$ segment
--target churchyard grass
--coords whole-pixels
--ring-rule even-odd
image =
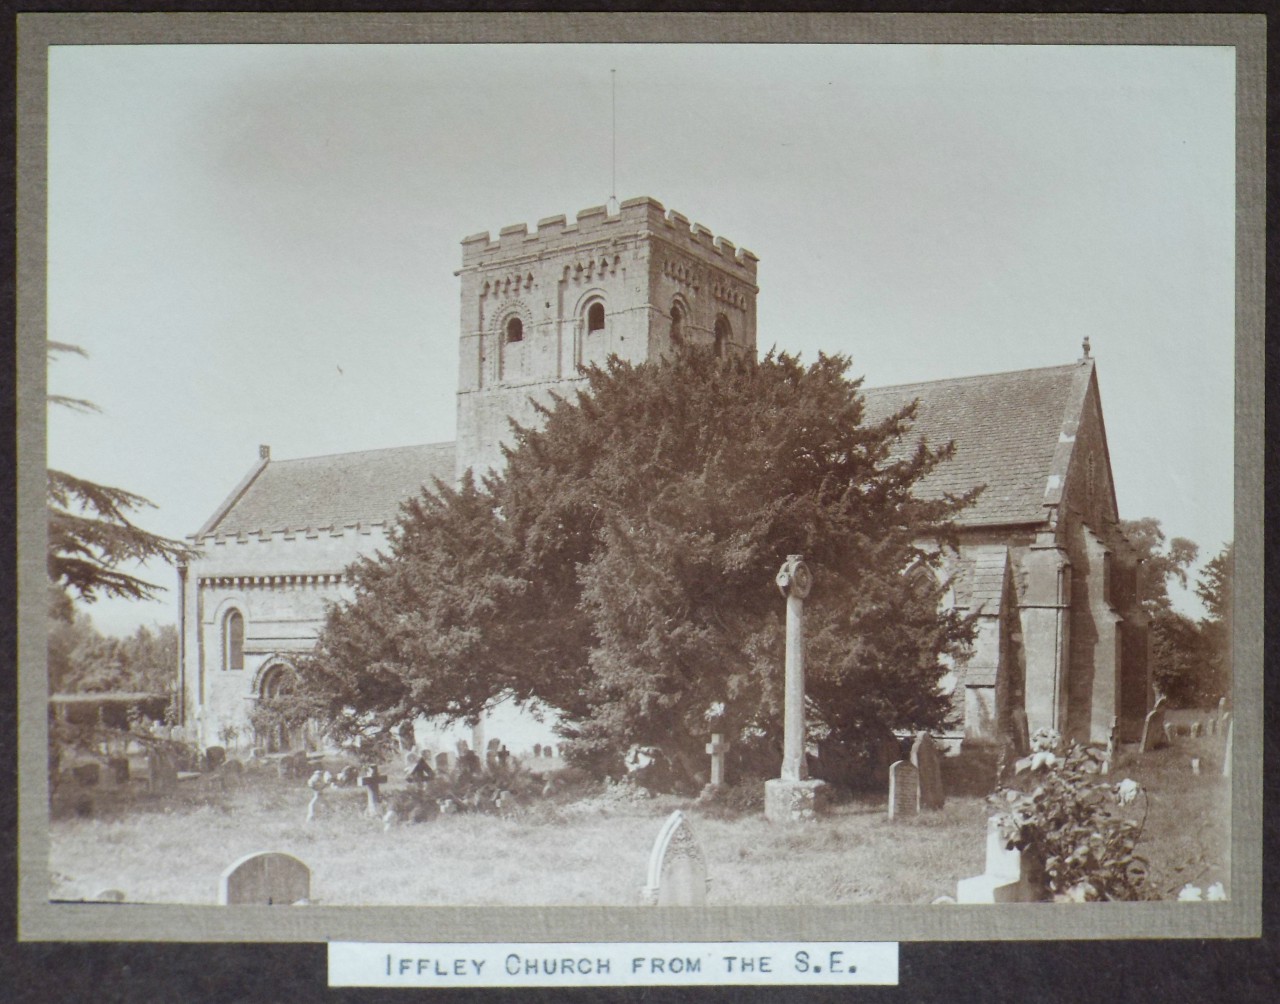
[[[317,820],[303,822],[311,792],[301,783],[262,774],[224,792],[200,780],[185,782],[169,797],[135,794],[113,807],[107,790],[94,788],[95,817],[76,817],[60,791],[51,825],[51,896],[56,899],[89,898],[104,887],[120,888],[132,902],[215,903],[220,872],[241,855],[268,849],[296,855],[311,867],[313,901],[323,905],[631,905],[637,903],[650,849],[664,819],[675,807],[684,809],[706,857],[711,884],[707,905],[924,903],[955,894],[956,880],[983,871],[985,820],[994,809],[979,796],[951,795],[942,810],[890,823],[883,795],[843,801],[819,822],[798,826],[774,825],[755,813],[707,812],[690,801],[667,796],[629,801],[603,798],[557,805],[538,803],[518,819],[476,814],[442,816],[421,824],[398,823],[386,832],[380,820],[363,815],[366,794],[358,789],[327,792]],[[1123,752],[1111,777],[1138,779],[1152,794],[1141,852],[1150,859],[1155,886],[1168,897],[1188,882],[1203,886],[1228,879],[1229,779],[1222,777],[1217,741],[1182,737],[1174,748],[1144,755]],[[1189,756],[1202,757],[1202,774],[1191,774]]]

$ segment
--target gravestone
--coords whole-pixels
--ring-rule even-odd
[[[542,757],[542,743],[535,743],[532,752],[535,759]]]
[[[765,782],[765,816],[772,822],[804,822],[812,820],[823,811],[829,788],[823,781],[809,778],[806,754],[804,651],[804,602],[812,589],[812,573],[800,554],[789,555],[775,577],[775,582],[786,599],[786,631],[784,701],[783,759],[779,777]]]
[[[711,735],[711,741],[706,745],[705,750],[711,756],[710,780],[703,793],[708,794],[724,787],[724,757],[730,745],[724,738],[722,734],[716,733]]]
[[[501,747],[501,743],[496,737],[489,739],[486,750],[496,753]]]
[[[436,768],[437,772],[447,772],[449,768],[449,754],[446,752],[440,752],[436,757]]]
[[[240,858],[221,874],[218,901],[219,905],[266,905],[284,906],[300,904],[310,900],[310,870],[303,862],[289,854],[274,852],[259,852]]]
[[[1174,741],[1178,733],[1178,728],[1174,723],[1166,721],[1164,724],[1164,732],[1168,745],[1174,745]]]
[[[308,785],[313,791],[313,795],[309,803],[305,821],[309,823],[314,821],[316,811],[321,795],[335,781],[330,771],[316,770],[308,780]]]
[[[544,747],[543,752],[544,758],[550,759],[553,755],[553,747],[549,744]]]
[[[1162,697],[1145,717],[1139,749],[1140,753],[1146,753],[1167,745],[1169,741],[1165,731],[1165,714]]]
[[[1030,752],[1030,736],[1028,719],[1024,707],[1014,707],[1010,713],[1010,721],[1015,749],[1018,756],[1027,756]]]
[[[985,874],[960,880],[957,884],[956,902],[960,904],[1034,902],[1041,898],[1039,889],[1031,879],[1028,863],[1020,851],[1008,848],[1000,832],[998,817],[989,817],[987,830]]]
[[[1191,729],[1190,734],[1192,738],[1200,738],[1202,733],[1202,723],[1198,721],[1191,723]]]
[[[478,754],[468,749],[459,756],[457,764],[457,772],[460,778],[472,776],[482,773],[483,765]]]
[[[128,783],[130,776],[130,770],[129,761],[126,756],[110,757],[107,762],[108,769],[111,773],[114,782],[119,785]]]
[[[889,784],[888,819],[893,820],[918,815],[920,804],[919,771],[908,761],[897,761],[889,767]]]
[[[360,785],[366,789],[367,795],[366,815],[381,815],[380,808],[380,786],[388,781],[388,777],[379,773],[378,765],[368,765],[361,771]]]
[[[499,769],[506,770],[509,764],[510,752],[503,744],[496,754]]]
[[[154,748],[148,752],[148,776],[149,787],[152,792],[161,793],[171,791],[177,784],[177,772],[176,767],[165,750]]]
[[[101,774],[100,764],[91,762],[78,765],[72,769],[73,776],[79,784],[85,787],[92,787],[98,785]]]
[[[226,748],[219,746],[210,746],[205,751],[205,762],[209,770],[216,770],[220,765],[226,761],[227,755]]]
[[[429,765],[427,756],[419,756],[406,770],[405,777],[408,782],[415,784],[427,783],[434,778],[434,772]]]
[[[927,732],[921,731],[917,735],[910,754],[910,760],[919,772],[920,808],[933,811],[941,809],[945,803],[945,792],[942,779],[940,753],[935,742]]]
[[[666,906],[701,906],[705,904],[709,883],[704,855],[683,813],[676,809],[666,820],[654,843],[648,864],[647,881],[641,892],[642,902],[647,905]]]

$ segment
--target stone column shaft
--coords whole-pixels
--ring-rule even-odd
[[[793,593],[787,597],[785,672],[784,753],[780,776],[783,780],[798,781],[808,778],[805,754],[805,729],[804,626],[803,599]]]

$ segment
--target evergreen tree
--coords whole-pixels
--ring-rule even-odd
[[[941,726],[951,703],[937,688],[946,657],[958,655],[973,635],[969,620],[938,609],[941,587],[934,575],[906,573],[936,566],[953,517],[977,494],[924,501],[912,492],[922,476],[951,454],[951,445],[903,450],[899,437],[911,427],[912,407],[876,423],[864,423],[863,404],[845,358],[822,356],[807,368],[787,354],[725,360],[688,348],[669,360],[633,366],[616,360],[589,372],[586,390],[543,411],[540,429],[518,428],[502,474],[454,490],[443,485],[408,504],[386,554],[353,565],[355,598],[332,609],[313,660],[303,665],[306,698],[340,724],[440,714],[469,719],[506,695],[556,708],[573,758],[608,771],[631,744],[661,746],[688,778],[706,761],[701,749],[711,730],[766,747],[780,741],[785,605],[772,579],[788,553],[803,553],[816,575],[807,606],[809,703],[815,730],[852,743],[893,729]]]
[[[100,596],[151,599],[163,588],[122,570],[120,566],[155,558],[171,563],[184,559],[191,552],[184,544],[143,530],[132,522],[132,513],[154,505],[143,497],[123,489],[101,485],[52,468],[47,472],[48,526],[47,570],[54,587],[83,602],[93,602]],[[98,410],[88,401],[50,393],[48,402],[84,412]],[[80,347],[52,341],[48,345],[50,360],[63,352],[86,355]],[[55,616],[65,616],[68,608],[64,604],[53,609]]]

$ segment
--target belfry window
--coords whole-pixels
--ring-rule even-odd
[[[732,341],[733,334],[731,324],[725,316],[722,314],[717,316],[714,328],[714,351],[717,356],[723,356],[728,346]]]
[[[232,610],[225,616],[224,623],[223,666],[224,670],[244,670],[244,618],[240,611]]]
[[[595,301],[589,307],[587,313],[587,333],[590,334],[599,331],[603,331],[605,327],[605,311],[604,304],[599,301]]]
[[[670,332],[671,344],[679,346],[683,341],[683,330],[684,312],[680,304],[677,302],[672,304],[670,313],[671,323]]]
[[[513,316],[507,322],[505,326],[505,337],[507,343],[514,343],[522,341],[523,337],[523,324],[521,319],[517,316]]]

